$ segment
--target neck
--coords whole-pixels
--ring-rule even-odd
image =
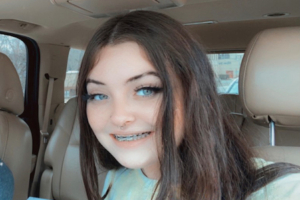
[[[160,170],[160,165],[158,161],[157,163],[150,165],[146,167],[142,168],[142,171],[146,177],[150,179],[157,180],[161,177]]]

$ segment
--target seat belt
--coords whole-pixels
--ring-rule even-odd
[[[46,103],[44,115],[42,128],[40,131],[40,146],[38,154],[33,181],[31,186],[30,195],[30,196],[37,197],[39,192],[38,189],[39,189],[38,185],[39,185],[43,167],[44,163],[44,157],[45,151],[49,138],[48,128],[50,112],[52,97],[54,81],[58,79],[53,77],[52,78],[49,74],[45,74],[45,78],[49,80],[48,87]]]

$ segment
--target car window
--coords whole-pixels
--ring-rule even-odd
[[[26,46],[23,41],[17,38],[10,36],[2,34],[0,34],[0,52],[3,53],[8,56],[14,65],[18,74],[20,78],[21,83],[23,92],[24,95],[25,93],[26,84],[27,66],[27,50]]]
[[[225,93],[238,94],[238,80],[240,68],[242,60],[244,53],[215,53],[211,54],[208,54],[208,57],[212,65],[212,67],[215,73],[216,80],[217,86],[217,90],[219,94]]]
[[[239,94],[238,86],[238,82],[236,80],[231,87],[230,87],[226,93],[231,94]]]
[[[64,86],[64,97],[66,103],[70,98],[77,96],[76,95],[76,84],[78,76],[80,66],[84,53],[84,51],[82,50],[71,48],[69,53],[68,60],[67,68],[66,72],[66,76]]]

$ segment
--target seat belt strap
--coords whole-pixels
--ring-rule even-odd
[[[58,78],[54,78],[50,76],[48,75],[50,74],[45,74],[46,79],[50,80],[49,81],[48,86],[47,97],[46,102],[44,115],[42,128],[40,131],[40,146],[38,154],[33,181],[31,186],[30,195],[30,196],[37,197],[39,192],[38,189],[39,189],[38,185],[39,185],[43,167],[44,167],[43,164],[44,156],[46,148],[49,138],[48,128],[50,112],[52,97],[54,81]]]

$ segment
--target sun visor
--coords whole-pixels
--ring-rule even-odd
[[[187,0],[122,0],[118,1],[100,0],[50,0],[52,4],[64,7],[73,11],[95,18],[101,18],[114,16],[123,13],[125,13],[136,10],[155,10],[171,8],[183,6]]]

